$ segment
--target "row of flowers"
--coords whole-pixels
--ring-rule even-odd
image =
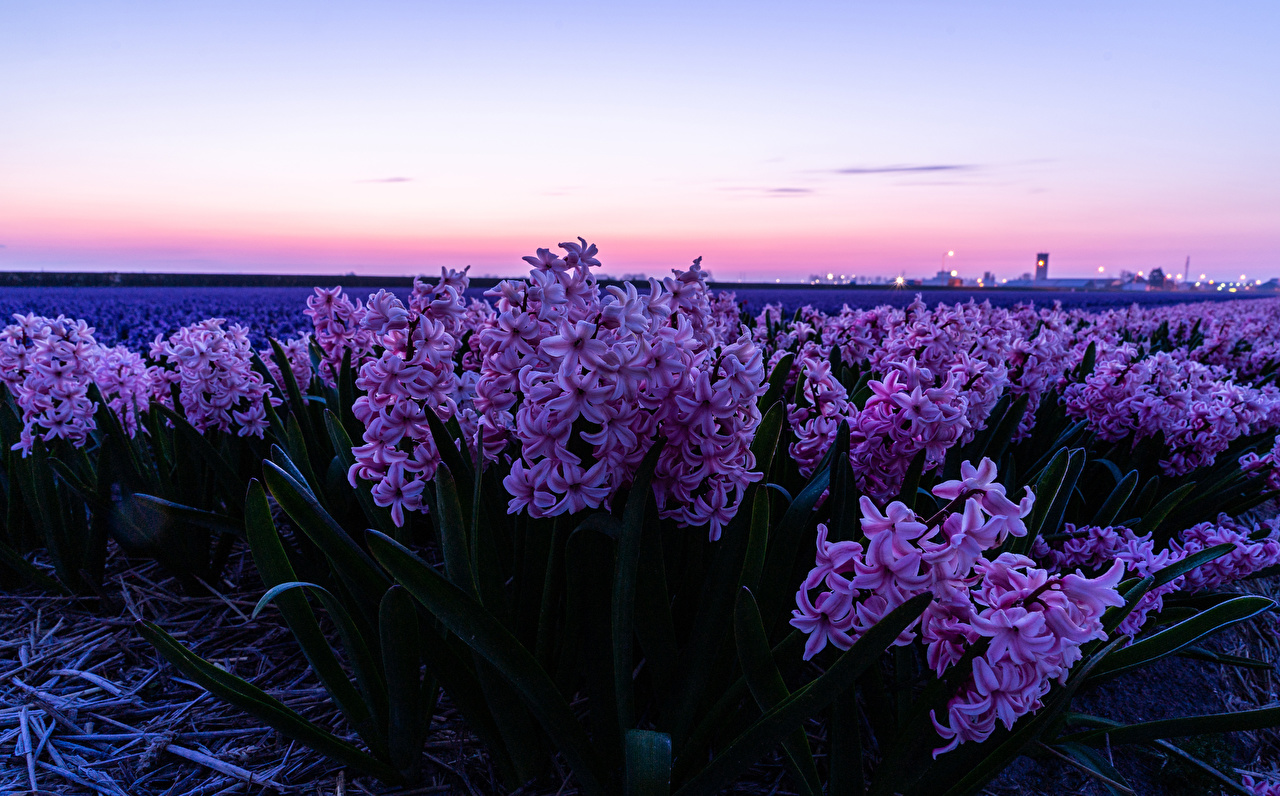
[[[1210,314],[1185,306],[1101,313],[977,304],[846,309],[831,316],[805,307],[788,319],[777,305],[749,317],[729,294],[711,292],[698,262],[642,289],[596,281],[597,248],[580,239],[528,257],[529,278],[501,282],[480,300],[467,300],[468,273],[446,270],[434,284],[417,279],[405,299],[383,289],[359,301],[337,288],[317,288],[306,304],[312,332],[256,352],[246,328],[211,318],[157,338],[146,353],[99,344],[84,321],[24,315],[0,332],[0,374],[21,413],[20,452],[60,439],[75,446],[90,445],[103,401],[130,436],[146,432],[140,418],[153,401],[179,411],[198,432],[263,438],[292,384],[334,386],[348,377],[355,391],[350,411],[363,430],[347,474],[352,488],[366,485],[397,526],[430,504],[426,490],[444,459],[435,426],[452,423],[461,453],[501,465],[508,512],[536,519],[615,507],[660,439],[651,485],[660,517],[720,539],[754,484],[765,478],[752,451],[768,393],[781,399],[793,465],[805,478],[817,472],[847,432],[847,463],[860,497],[858,539],[835,539],[819,524],[814,567],[797,591],[791,624],[807,634],[806,660],[830,645],[845,650],[895,609],[927,591],[934,601],[895,643],[923,643],[928,667],[939,677],[963,660],[973,668],[933,723],[943,742],[935,755],[977,741],[1039,709],[1054,683],[1063,683],[1088,642],[1105,639],[1104,612],[1121,604],[1121,580],[1146,577],[1199,551],[1227,543],[1234,551],[1146,593],[1118,630],[1133,639],[1172,592],[1211,589],[1280,564],[1280,520],[1249,524],[1227,516],[1183,530],[1167,546],[1125,527],[1066,526],[1060,542],[1037,537],[1022,554],[1010,551],[1010,539],[1025,537],[1036,495],[1007,496],[993,460],[968,463],[929,490],[942,509],[925,518],[899,497],[915,463],[937,479],[949,455],[998,423],[997,406],[1015,399],[1024,407],[1010,438],[1016,443],[1033,435],[1042,407],[1059,407],[1103,443],[1133,446],[1151,440],[1163,475],[1175,478],[1212,465],[1236,442],[1280,429],[1280,390],[1269,381],[1279,358],[1272,340],[1280,301],[1217,304]],[[1279,447],[1239,458],[1240,467],[1280,487]]]

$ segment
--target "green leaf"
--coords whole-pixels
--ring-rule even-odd
[[[1180,657],[1262,671],[1271,671],[1275,668],[1273,663],[1250,657],[1220,653],[1196,646],[1188,646],[1175,653]]]
[[[160,652],[162,656],[186,675],[217,697],[249,713],[284,735],[342,763],[391,784],[398,784],[403,781],[396,770],[314,724],[252,684],[217,667],[190,652],[159,626],[149,622],[139,622],[135,626],[139,633]]]
[[[642,533],[636,593],[636,634],[646,661],[646,665],[655,693],[665,693],[674,676],[679,653],[668,588],[660,526],[656,523],[646,523]]]
[[[267,605],[273,602],[279,594],[296,589],[305,589],[315,594],[325,608],[336,627],[362,696],[368,706],[376,726],[386,726],[388,710],[386,681],[362,631],[339,598],[323,587],[313,583],[298,581],[291,581],[274,585],[259,600],[252,611],[251,618],[256,618]]]
[[[772,467],[785,418],[785,408],[780,401],[772,404],[762,418],[751,446],[753,457],[755,461],[755,470],[763,474],[767,480]]]
[[[217,482],[230,503],[234,501],[230,499],[238,495],[243,488],[243,481],[204,435],[199,432],[184,418],[162,404],[153,401],[152,406],[174,426],[178,435],[193,448],[198,458],[210,467]]]
[[[898,496],[898,500],[905,504],[908,508],[914,509],[916,504],[916,498],[927,457],[927,451],[923,449],[916,454],[909,466]]]
[[[860,522],[859,493],[849,460],[849,432],[847,422],[842,422],[838,430],[834,448],[829,485],[829,499],[831,514],[828,524],[828,540],[833,542],[851,541],[859,537],[861,533]]]
[[[608,777],[601,769],[586,735],[569,706],[535,658],[490,613],[407,549],[391,538],[375,531],[368,531],[368,543],[378,561],[451,632],[483,657],[520,693],[572,771],[577,784],[584,792],[603,796],[609,792]]]
[[[853,686],[838,696],[832,706],[828,729],[830,747],[828,755],[829,761],[828,796],[863,796],[866,791],[861,723],[857,695],[857,687]]]
[[[372,497],[369,484],[361,481],[354,490],[356,498],[370,526],[390,535],[394,534],[396,529],[387,508],[377,506]],[[355,461],[352,452],[353,445],[343,424],[333,412],[326,410],[324,415],[326,427],[336,457],[345,471],[349,471]]]
[[[1159,475],[1153,475],[1144,485],[1137,498],[1134,504],[1133,511],[1138,516],[1143,516],[1154,503],[1160,490],[1161,480]]]
[[[469,493],[472,487],[472,480],[475,476],[470,463],[460,452],[455,437],[433,411],[426,411],[426,416],[432,436],[441,460],[447,467],[457,483],[459,493]]]
[[[1143,514],[1141,523],[1133,530],[1139,534],[1153,533],[1158,530],[1172,511],[1189,495],[1196,489],[1196,482],[1191,481],[1176,488]]]
[[[749,588],[741,587],[735,605],[734,622],[735,636],[738,659],[748,687],[761,711],[766,713],[789,697],[790,693],[774,663],[759,610]],[[809,744],[802,727],[797,727],[782,743],[790,771],[800,793],[812,796],[821,795],[822,788]]]
[[[348,679],[304,596],[292,590],[281,590],[272,597],[313,671],[355,729],[377,754],[385,742],[370,709]],[[255,479],[250,481],[246,496],[245,511],[246,534],[255,565],[264,584],[269,588],[298,581],[279,538],[264,491],[260,483]]]
[[[1033,511],[1033,522],[1028,525],[1028,534],[1014,543],[1014,552],[1027,553],[1038,535],[1056,533],[1061,526],[1067,505],[1075,489],[1077,481],[1084,467],[1086,456],[1084,449],[1076,448],[1069,451],[1061,450],[1045,469],[1043,475],[1037,482],[1035,507]]]
[[[1029,399],[1029,395],[1025,394],[1015,397],[1000,418],[999,422],[991,432],[977,458],[987,457],[998,463],[1008,448],[1025,414]]]
[[[920,616],[932,599],[932,594],[925,593],[908,600],[871,628],[822,675],[799,690],[770,710],[726,747],[696,776],[677,792],[676,796],[711,796],[729,785],[770,750],[778,745],[805,721],[823,709],[854,683],[860,674],[876,663],[900,633]]]
[[[351,593],[363,602],[377,601],[391,584],[373,560],[317,502],[309,490],[273,462],[264,462],[263,469],[264,479],[271,494],[293,523],[322,551]]]
[[[271,460],[310,494],[314,497],[315,493],[311,480],[298,466],[288,451],[276,444],[272,444],[270,450]]]
[[[784,614],[798,580],[794,576],[802,541],[806,538],[806,531],[815,522],[814,507],[828,488],[831,476],[829,456],[819,466],[804,488],[790,505],[770,534],[768,553],[760,582],[761,586],[759,600],[767,627],[772,628],[775,621]]]
[[[26,560],[5,542],[0,541],[0,566],[7,568],[20,578],[44,591],[54,594],[68,594],[67,589],[60,583]]]
[[[631,729],[627,731],[625,739],[626,770],[624,796],[668,796],[670,789],[672,762],[671,738],[668,734],[646,730]]]
[[[1172,654],[1204,637],[1211,635],[1231,625],[1249,619],[1275,607],[1275,603],[1270,599],[1259,596],[1243,596],[1221,603],[1175,625],[1135,642],[1129,646],[1112,653],[1094,669],[1093,678],[1111,677],[1142,666]]]
[[[1088,420],[1080,420],[1067,428],[1049,445],[1044,448],[1045,454],[1026,470],[1028,480],[1038,480],[1042,470],[1051,460],[1056,458],[1066,446],[1086,429],[1088,425]],[[1054,407],[1054,403],[1050,401],[1044,401],[1041,405],[1041,409],[1050,409]]]
[[[754,494],[746,552],[738,586],[749,589],[758,588],[765,561],[769,536],[771,514],[768,490],[759,488],[752,490]]]
[[[1066,736],[1062,740],[1085,742],[1108,735],[1112,744],[1133,743],[1144,743],[1167,738],[1260,730],[1280,726],[1280,705],[1245,711],[1193,716],[1139,723],[1113,728],[1102,728]]]
[[[413,599],[402,586],[393,586],[382,597],[379,613],[379,633],[387,686],[387,700],[389,707],[387,735],[390,761],[406,780],[416,781],[421,761],[425,732],[430,723],[431,716],[422,714],[421,695],[418,618]]]
[[[1090,341],[1085,353],[1075,373],[1075,377],[1077,381],[1082,381],[1092,374],[1095,368],[1097,352],[1097,346],[1096,341]]]
[[[786,353],[777,362],[768,380],[768,387],[758,402],[758,407],[763,411],[782,400],[786,380],[789,375],[794,359],[794,354]]]
[[[1133,493],[1139,479],[1138,470],[1131,470],[1118,482],[1106,500],[1093,517],[1091,524],[1100,527],[1109,527],[1113,525],[1120,512]]]
[[[634,666],[633,643],[635,632],[635,592],[642,537],[648,507],[653,498],[651,483],[654,471],[666,442],[661,436],[645,455],[634,477],[624,509],[619,537],[617,543],[611,605],[612,649],[614,672],[614,687],[619,725],[619,737],[625,737],[628,730],[634,728],[635,716],[633,674]]]
[[[224,515],[184,505],[146,494],[134,493],[130,498],[135,501],[146,504],[150,509],[159,513],[176,523],[186,523],[218,533],[229,534],[243,538],[245,534],[243,523]]]
[[[1091,747],[1075,743],[1054,743],[1047,747],[1076,761],[1078,765],[1095,773],[1102,784],[1112,796],[1133,796],[1135,792],[1124,778],[1105,757]]]
[[[296,418],[306,436],[311,437],[315,436],[303,398],[287,357],[280,343],[273,337],[268,337],[268,341],[272,349],[273,357],[284,382],[283,386],[291,411],[291,415]]]
[[[436,490],[435,520],[440,536],[441,551],[443,556],[446,574],[451,582],[474,600],[479,601],[480,595],[472,565],[471,553],[458,490],[449,467],[442,462],[438,467],[434,478]]]

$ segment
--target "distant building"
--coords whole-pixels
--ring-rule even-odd
[[[1172,284],[1167,284],[1166,276],[1161,268],[1157,267],[1151,271],[1148,280],[1149,288],[1153,290],[1162,290],[1172,286]]]
[[[998,284],[997,278],[993,272],[987,271],[983,274],[981,282],[982,285],[988,287],[994,286]]]
[[[1048,275],[1049,253],[1038,253],[1035,268],[1035,281],[1043,281],[1048,279]]]

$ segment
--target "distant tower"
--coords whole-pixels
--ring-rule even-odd
[[[1184,284],[1190,284],[1189,281],[1190,257],[1188,254],[1184,267]]]
[[[1044,281],[1048,279],[1048,273],[1049,253],[1039,253],[1037,256],[1035,272],[1035,281]]]

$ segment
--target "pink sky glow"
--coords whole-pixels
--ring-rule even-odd
[[[960,275],[1016,277],[1048,250],[1056,277],[1183,267],[1218,278],[1280,276],[1280,106],[1269,101],[1280,60],[1268,34],[1280,21],[1275,4],[1087,3],[1069,8],[1008,5],[798,3],[787,8],[764,4],[656,3],[624,8],[564,2],[534,11],[518,3],[414,4],[387,2],[322,10],[310,5],[231,3],[200,8],[131,2],[116,6],[5,6],[0,25],[11,33],[0,59],[0,269],[408,274],[471,264],[475,274],[517,275],[522,255],[581,234],[599,245],[606,272],[663,274],[699,255],[718,280],[798,280],[815,273],[931,276],[946,250]]]

